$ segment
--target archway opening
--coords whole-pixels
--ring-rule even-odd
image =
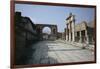
[[[50,38],[51,32],[51,28],[47,27],[44,27],[42,30],[42,36],[44,40],[48,40]]]
[[[45,27],[42,29],[42,33],[51,34],[51,29],[49,27]]]

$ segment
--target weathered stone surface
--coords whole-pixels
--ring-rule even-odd
[[[50,64],[63,63],[76,62],[89,61],[93,61],[94,59],[94,55],[93,51],[87,50],[88,49],[83,49],[79,47],[77,47],[68,43],[66,43],[60,40],[56,40],[58,41],[42,41],[34,45],[33,44],[33,49],[35,49],[35,53],[33,53],[33,55],[31,59],[30,59],[28,63],[31,64]]]

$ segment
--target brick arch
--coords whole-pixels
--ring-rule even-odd
[[[55,38],[57,37],[57,25],[47,24],[36,24],[36,27],[38,31],[38,33],[42,35],[44,33],[42,31],[44,27],[49,27],[51,30],[51,36]]]

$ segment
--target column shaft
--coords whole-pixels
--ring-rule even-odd
[[[80,32],[80,41],[78,42],[82,42],[81,30]]]
[[[71,23],[69,23],[69,41],[71,41]]]
[[[87,29],[86,28],[85,33],[86,43],[89,43],[89,38],[87,33]]]
[[[72,25],[72,40],[74,43],[75,39],[75,24],[73,20]]]

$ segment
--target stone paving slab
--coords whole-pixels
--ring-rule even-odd
[[[71,42],[64,40],[57,40],[58,42],[62,42],[62,43],[71,45],[81,47],[82,49],[83,46],[87,49],[94,51],[95,47],[95,45],[93,43],[92,45],[84,43],[75,42]]]
[[[68,44],[57,41],[42,41],[40,42],[36,43],[38,44],[33,45],[33,49],[35,49],[35,52],[34,52],[32,57],[29,61],[28,63],[31,64],[54,64],[61,63],[76,62],[89,61],[93,61],[94,59],[94,55],[93,51],[88,50],[86,49],[82,49],[79,47],[78,47]]]

